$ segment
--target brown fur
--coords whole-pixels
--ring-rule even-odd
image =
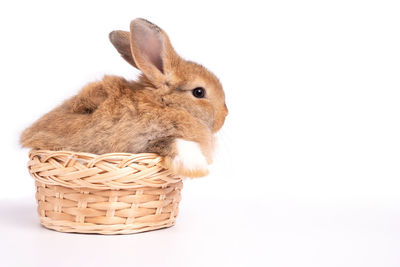
[[[153,24],[141,19],[137,19],[131,22],[131,33],[120,31],[112,32],[109,38],[125,60],[144,72],[137,81],[127,81],[123,78],[114,76],[105,76],[102,81],[90,83],[75,96],[67,100],[61,105],[45,115],[22,133],[21,142],[23,146],[38,149],[79,151],[100,154],[112,152],[127,152],[131,153],[154,152],[166,157],[167,165],[175,155],[174,139],[179,138],[198,143],[207,159],[211,163],[214,142],[212,135],[222,127],[227,113],[222,87],[216,77],[202,66],[179,57],[173,49],[165,32]],[[193,97],[192,90],[197,87],[206,88],[206,97],[201,99]],[[175,170],[184,175],[193,176],[201,176],[205,174],[186,170]],[[149,48],[143,43],[142,39],[150,41]],[[128,52],[131,47],[131,56]],[[156,42],[152,47],[151,42]]]

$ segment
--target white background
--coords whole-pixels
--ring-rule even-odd
[[[0,250],[0,266],[297,266],[400,266],[400,41],[400,9],[398,1],[171,1],[63,1],[36,1],[2,1],[0,5],[0,65],[1,107]],[[177,224],[172,228],[135,235],[113,236],[66,234],[47,230],[39,226],[35,208],[33,181],[26,170],[27,150],[19,148],[18,139],[23,129],[46,112],[77,92],[83,85],[108,73],[134,79],[138,73],[119,56],[108,40],[108,32],[117,29],[128,29],[130,19],[144,17],[159,25],[168,33],[175,48],[182,56],[205,65],[219,76],[225,88],[230,114],[219,137],[219,149],[209,177],[186,181]]]

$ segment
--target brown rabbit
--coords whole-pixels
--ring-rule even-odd
[[[114,152],[126,152],[130,153],[153,152],[165,157],[164,163],[178,174],[191,177],[205,176],[208,172],[208,164],[211,163],[214,143],[213,134],[221,128],[228,112],[222,87],[217,77],[200,65],[183,59],[174,50],[166,33],[157,26],[144,19],[134,19],[130,25],[130,32],[120,31],[112,31],[109,36],[112,43],[126,61],[143,72],[137,81],[128,81],[121,77],[107,76],[101,81],[88,84],[75,96],[67,100],[61,105],[45,115],[22,133],[21,142],[23,146],[37,149],[78,151],[99,154]]]

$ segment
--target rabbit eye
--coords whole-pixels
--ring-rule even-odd
[[[193,95],[197,98],[204,98],[205,96],[205,89],[201,87],[198,87],[192,90]]]

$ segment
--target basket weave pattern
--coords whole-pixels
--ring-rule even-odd
[[[30,159],[28,166],[29,171],[36,182],[36,196],[40,221],[45,227],[59,231],[68,232],[111,234],[120,234],[135,233],[163,228],[174,225],[178,211],[182,186],[182,179],[171,173],[160,165],[162,158],[156,154],[148,153],[137,154],[115,153],[100,155],[62,151],[32,150],[29,155]]]

